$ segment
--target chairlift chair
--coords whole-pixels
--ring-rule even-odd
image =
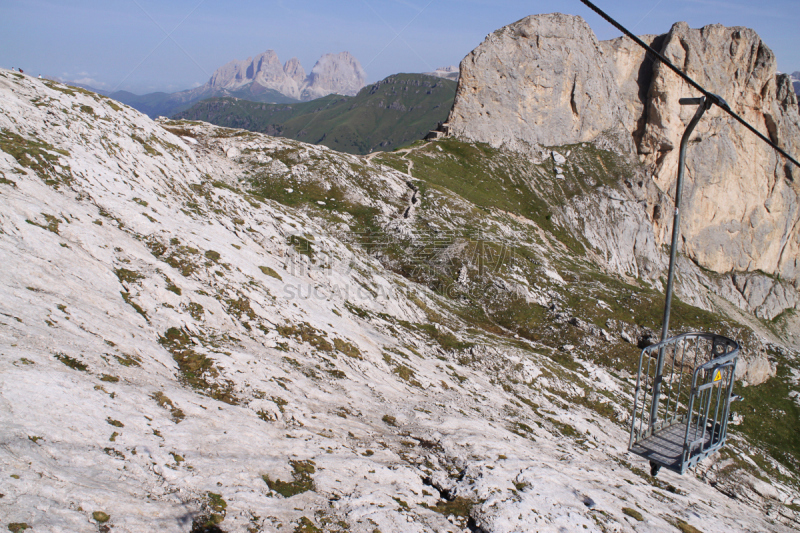
[[[630,432],[629,451],[649,460],[653,477],[663,467],[681,474],[723,446],[727,435],[727,426],[739,348],[736,342],[723,336],[711,333],[692,332],[668,338],[670,312],[678,243],[681,196],[684,174],[686,149],[690,135],[705,112],[712,104],[711,100],[703,97],[680,99],[680,105],[699,105],[681,140],[670,258],[661,341],[643,349],[640,356]]]

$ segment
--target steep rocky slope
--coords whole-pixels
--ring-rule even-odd
[[[705,531],[790,531],[798,525],[797,434],[797,369],[774,333],[676,301],[675,330],[710,328],[742,339],[750,362],[788,360],[781,374],[762,385],[738,389],[747,399],[726,451],[687,476],[649,477],[642,460],[625,452],[632,369],[639,349],[659,320],[660,295],[638,279],[620,280],[597,267],[595,251],[569,233],[560,205],[601,193],[612,203],[628,189],[616,182],[626,160],[587,143],[564,148],[539,164],[512,153],[449,139],[395,153],[360,158],[290,140],[185,121],[155,121],[98,95],[0,70],[0,251],[4,275],[0,277],[0,469],[5,477],[0,504],[2,525],[10,529],[89,531],[202,531],[505,532],[533,530],[660,531],[693,526]],[[555,189],[550,182],[561,156],[564,179]]]
[[[609,227],[606,208],[573,210],[572,225],[578,233],[598,227],[604,234],[589,238],[618,273],[656,278],[663,273],[660,246],[668,243],[677,166],[679,140],[695,109],[678,105],[679,98],[696,95],[679,77],[662,65],[653,63],[629,38],[599,43],[590,28],[580,17],[554,14],[529,17],[495,32],[462,61],[459,87],[449,120],[455,136],[527,153],[540,160],[548,154],[542,147],[589,141],[630,157],[635,166],[626,182],[637,201],[615,210],[629,212]],[[683,253],[698,266],[728,278],[727,286],[737,295],[728,296],[742,308],[768,320],[783,315],[800,334],[800,323],[795,319],[800,298],[800,190],[797,185],[798,172],[766,145],[717,109],[712,109],[698,126],[689,151],[682,214]],[[776,75],[776,57],[753,30],[712,25],[697,30],[677,22],[666,35],[642,37],[702,85],[722,96],[739,114],[797,157],[800,153],[800,113],[788,75]],[[641,247],[641,236],[653,233],[656,242]]]

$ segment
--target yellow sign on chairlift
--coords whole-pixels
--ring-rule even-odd
[[[715,373],[713,378],[713,382],[717,382],[722,380],[722,375],[720,370],[718,368]]]

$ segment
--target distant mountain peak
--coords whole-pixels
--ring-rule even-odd
[[[338,54],[324,54],[316,63],[308,77],[301,96],[303,100],[311,100],[334,93],[344,95],[352,96],[365,86],[366,74],[359,61],[348,52],[344,51]]]
[[[233,60],[216,69],[207,82],[199,87],[174,93],[152,93],[141,95],[118,91],[108,95],[152,117],[169,116],[189,108],[194,103],[204,99],[216,97],[236,97],[266,103],[288,103],[311,100],[332,94],[355,96],[365,85],[366,75],[359,61],[348,52],[322,55],[308,76],[297,57],[292,57],[283,65],[275,51],[271,49],[244,60]]]
[[[424,74],[453,80],[458,81],[460,71],[459,66],[455,65],[450,65],[452,66],[438,67],[434,71],[430,72],[425,72]]]
[[[287,76],[296,82],[298,86],[302,86],[305,81],[306,77],[305,71],[297,58],[293,56],[284,66],[284,71]]]
[[[204,97],[227,95],[233,91],[248,90],[255,95],[270,89],[292,99],[303,100],[311,100],[333,93],[347,95],[354,95],[365,85],[366,75],[358,60],[347,51],[336,54],[325,54],[317,62],[308,77],[298,58],[294,57],[282,65],[275,50],[268,50],[244,61],[234,60],[217,69],[206,84],[189,92],[200,94]]]

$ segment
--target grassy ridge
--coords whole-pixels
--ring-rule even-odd
[[[138,95],[125,91],[117,91],[107,95],[113,99],[130,106],[153,118],[160,116],[169,116],[188,109],[200,99],[187,100],[184,92],[173,93],[155,92],[142,95]],[[234,98],[245,98],[252,101],[274,103],[280,104],[296,102],[298,101],[271,89],[266,89],[256,92],[252,91],[252,85],[231,93]]]
[[[324,145],[336,150],[356,154],[365,154],[375,150],[388,151],[422,138],[425,134],[447,118],[455,95],[456,82],[420,74],[397,74],[364,88],[354,97],[331,95],[310,102],[283,104],[266,104],[232,98],[216,98],[205,100],[175,115],[176,119],[200,120],[227,127],[244,129]]]

